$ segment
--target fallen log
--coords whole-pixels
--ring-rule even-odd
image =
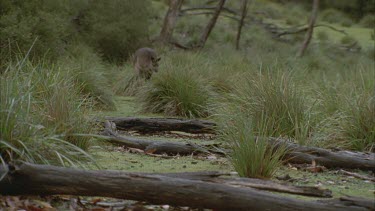
[[[274,138],[269,138],[268,141],[272,144],[286,146],[288,152],[284,158],[288,162],[298,164],[310,164],[314,162],[319,165],[329,168],[334,168],[357,169],[375,171],[375,153],[366,153],[346,151],[333,151],[326,149],[316,147],[304,146],[299,145],[287,140]],[[173,130],[197,133],[215,133],[215,123],[208,121],[198,120],[151,118],[113,118],[106,118],[116,124],[117,129],[137,130],[145,133],[149,132]],[[135,146],[138,146],[155,153],[172,152],[174,149],[181,154],[190,154],[193,152],[203,152],[208,150],[197,145],[191,144],[176,143],[170,142],[157,143],[156,141],[138,141],[132,137],[120,138],[112,137],[112,143],[129,142],[129,147],[139,148]],[[217,153],[221,153],[218,150],[210,152]],[[148,150],[145,146],[149,146]]]
[[[167,141],[143,140],[131,137],[122,136],[116,135],[118,134],[111,129],[117,125],[107,120],[105,122],[105,128],[102,134],[107,136],[96,136],[97,138],[101,138],[106,140],[112,144],[119,145],[131,148],[135,148],[143,150],[147,153],[160,154],[177,155],[175,154],[184,155],[188,155],[202,153],[206,154],[210,153],[210,151],[201,146],[191,143],[182,143]]]
[[[317,210],[321,211],[342,210],[367,210],[366,208],[355,205],[354,206],[336,205],[327,206],[323,203],[293,199],[248,188],[237,188],[219,184],[215,184],[199,181],[175,178],[158,175],[151,175],[132,173],[127,173],[119,171],[91,171],[60,167],[25,163],[18,165],[11,164],[7,166],[8,169],[0,168],[0,175],[7,174],[0,182],[0,194],[5,195],[52,195],[56,194],[65,195],[96,196],[110,197],[141,201],[145,201],[154,204],[167,204],[177,206],[185,206],[201,208],[209,208],[219,210],[276,210],[280,211],[295,210]]]
[[[363,207],[369,210],[375,210],[375,204],[373,199],[360,198],[360,197],[347,196],[345,197],[341,197],[337,199],[325,200],[318,200],[321,202],[327,204],[327,206],[337,205],[350,206],[356,206]]]
[[[205,120],[188,119],[168,118],[144,118],[126,117],[120,118],[122,117],[106,117],[106,119],[116,124],[118,130],[123,130],[138,131],[142,133],[147,133],[169,131],[179,131],[191,133],[215,133],[215,128],[216,124],[213,122]]]
[[[366,153],[346,151],[333,151],[326,149],[316,147],[304,146],[299,145],[286,140],[278,139],[274,138],[270,138],[269,142],[278,146],[286,146],[288,152],[284,158],[287,162],[299,164],[311,164],[312,162],[316,162],[316,164],[329,168],[336,168],[355,169],[368,170],[375,171],[375,153]]]
[[[223,178],[220,176],[229,176],[233,174],[221,172],[212,171],[210,172],[191,172],[173,173],[155,174],[158,175],[166,176],[170,177],[187,179],[192,180],[198,180],[220,184],[224,184],[235,187],[243,187],[254,188],[260,190],[265,190],[275,192],[294,194],[308,196],[320,197],[324,197],[328,198],[332,197],[332,191],[318,187],[310,186],[293,186],[288,184],[284,184],[277,182],[269,180],[265,180],[253,178],[241,178],[237,177]]]
[[[116,130],[117,126],[114,122],[111,122],[105,119],[104,125],[104,129],[101,133],[101,135],[90,135],[96,138],[105,140],[112,144],[117,145],[123,146],[129,148],[133,148],[142,150],[149,155],[154,154],[182,155],[203,154],[207,154],[214,153],[222,155],[226,154],[221,150],[209,149],[205,147],[196,144],[190,143],[183,143],[168,141],[145,140],[137,138],[126,136],[119,136]]]

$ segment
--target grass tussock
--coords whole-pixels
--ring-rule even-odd
[[[83,133],[87,134],[93,132],[92,126],[89,122],[85,115],[89,108],[86,99],[80,95],[80,86],[66,73],[55,67],[41,64],[37,65],[32,64],[26,60],[21,61],[16,65],[9,64],[6,72],[0,75],[0,85],[1,89],[0,96],[0,149],[2,158],[8,161],[14,159],[21,159],[29,162],[40,163],[56,164],[72,166],[81,165],[83,160],[92,159],[85,151],[90,145],[89,139],[86,137],[75,136],[76,133]]]
[[[220,123],[225,124],[224,130],[220,130],[222,140],[228,142],[232,151],[230,158],[232,164],[241,177],[269,178],[273,176],[276,171],[282,164],[282,158],[286,152],[286,148],[282,145],[277,146],[270,144],[264,136],[255,136],[253,132],[255,130],[252,119],[244,116],[240,113],[236,113],[235,115],[227,116],[225,121]],[[263,125],[267,128],[267,123]],[[266,132],[266,128],[261,128],[264,129]],[[258,132],[262,134],[262,131]]]
[[[253,76],[248,76],[238,85],[235,93],[231,97],[231,101],[235,109],[250,117],[254,120],[253,124],[255,129],[254,133],[260,135],[260,132],[267,136],[280,137],[288,137],[296,139],[301,143],[303,143],[309,138],[309,134],[311,127],[309,120],[309,112],[302,94],[293,82],[290,74],[277,72],[276,73],[269,72],[264,74],[257,74]],[[257,131],[257,128],[264,128],[264,131]]]
[[[147,112],[160,113],[171,116],[200,117],[205,117],[209,115],[208,111],[206,109],[211,93],[206,81],[198,75],[188,69],[190,68],[179,68],[169,64],[164,65],[164,70],[154,75],[150,83],[147,83],[137,95],[138,98],[142,104],[143,111]]]
[[[69,56],[60,59],[58,64],[64,71],[73,73],[74,76],[78,83],[82,85],[81,92],[91,98],[97,107],[106,110],[115,110],[116,108],[114,101],[114,94],[111,89],[109,80],[111,77],[106,76],[107,69],[109,69],[106,64],[102,62],[99,56],[89,47],[85,45],[79,44],[74,46],[69,49]]]

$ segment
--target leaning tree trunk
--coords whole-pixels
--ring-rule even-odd
[[[200,41],[198,47],[203,48],[207,40],[209,35],[214,27],[222,9],[224,5],[226,0],[220,0],[217,6],[211,19],[207,25],[201,36]]]
[[[309,22],[308,29],[305,36],[305,39],[297,55],[298,57],[302,57],[303,56],[305,51],[309,44],[310,43],[313,32],[314,26],[317,16],[319,5],[319,0],[313,0],[313,4],[312,13]]]
[[[163,25],[162,29],[160,33],[160,37],[159,38],[161,42],[168,43],[171,39],[175,25],[177,21],[179,11],[183,3],[183,0],[169,0],[169,8],[165,16]]]
[[[241,33],[244,22],[244,20],[247,14],[247,8],[248,0],[242,0],[242,6],[241,10],[242,8],[241,18],[239,22],[238,30],[236,40],[236,47],[237,51],[239,49],[239,45]]]

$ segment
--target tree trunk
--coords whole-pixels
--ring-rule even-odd
[[[171,39],[175,25],[177,21],[179,11],[183,3],[183,0],[169,0],[169,8],[165,16],[163,25],[162,29],[160,33],[160,38],[159,36],[160,41],[164,43],[168,43]]]
[[[200,41],[198,45],[199,48],[203,48],[208,38],[208,37],[215,25],[221,11],[224,5],[226,0],[219,0],[219,2],[216,8],[212,17],[208,23],[201,36]]]
[[[239,22],[238,30],[236,40],[236,48],[238,51],[239,47],[240,39],[242,29],[247,12],[247,8],[248,0],[242,0],[242,6],[241,10],[242,8],[241,18]]]
[[[319,0],[313,0],[313,4],[311,16],[309,22],[308,29],[305,36],[305,39],[297,55],[298,57],[302,57],[309,44],[310,43],[313,32],[314,26],[317,16],[319,5]]]
[[[338,205],[334,204],[328,206],[324,203],[301,200],[294,199],[259,191],[249,188],[237,188],[219,184],[215,184],[199,181],[175,178],[158,175],[151,175],[136,173],[129,173],[118,171],[103,171],[83,170],[43,165],[38,165],[24,163],[20,165],[9,165],[7,169],[0,169],[0,174],[5,176],[0,182],[0,194],[5,195],[63,195],[96,196],[111,197],[131,200],[144,201],[154,204],[167,204],[177,206],[185,206],[201,208],[208,208],[218,210],[273,210],[278,211],[301,210],[331,211],[335,210],[365,210],[363,207]]]

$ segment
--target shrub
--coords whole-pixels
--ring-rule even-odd
[[[109,85],[110,84],[109,80],[105,74],[106,74],[108,67],[102,62],[100,58],[91,48],[84,44],[77,44],[68,49],[69,54],[65,57],[60,59],[59,66],[64,67],[63,69],[64,71],[74,73],[73,75],[77,81],[82,87],[82,92],[89,97],[94,100],[94,103],[103,109],[111,110],[115,110],[116,108],[114,101],[114,95]]]
[[[66,44],[74,35],[74,30],[71,24],[71,16],[76,12],[78,8],[72,6],[70,1],[49,1],[41,0],[19,1],[2,0],[0,4],[4,6],[0,18],[0,47],[5,50],[6,47],[11,46],[10,52],[14,55],[16,55],[20,52],[25,55],[32,45],[33,47],[30,57],[44,58],[46,57],[55,59],[62,54]],[[11,59],[8,57],[4,57],[1,59]]]
[[[331,23],[340,24],[344,26],[349,26],[353,25],[353,20],[345,14],[338,10],[331,8],[330,8],[321,12],[320,16],[321,20]]]
[[[317,37],[319,41],[324,42],[328,41],[329,39],[329,38],[328,34],[324,31],[321,31],[317,32]]]
[[[346,45],[350,45],[358,41],[354,38],[350,36],[344,36],[340,41],[341,44]]]
[[[375,15],[368,14],[362,18],[359,23],[362,27],[373,28],[375,28]]]
[[[83,21],[83,28],[86,34],[85,38],[88,40],[91,45],[95,47],[104,58],[110,61],[120,62],[126,60],[130,54],[134,52],[138,48],[147,41],[149,20],[151,14],[150,3],[145,0],[129,0],[125,1],[117,0],[112,0],[110,1],[96,1],[89,4],[87,9],[84,14]]]

